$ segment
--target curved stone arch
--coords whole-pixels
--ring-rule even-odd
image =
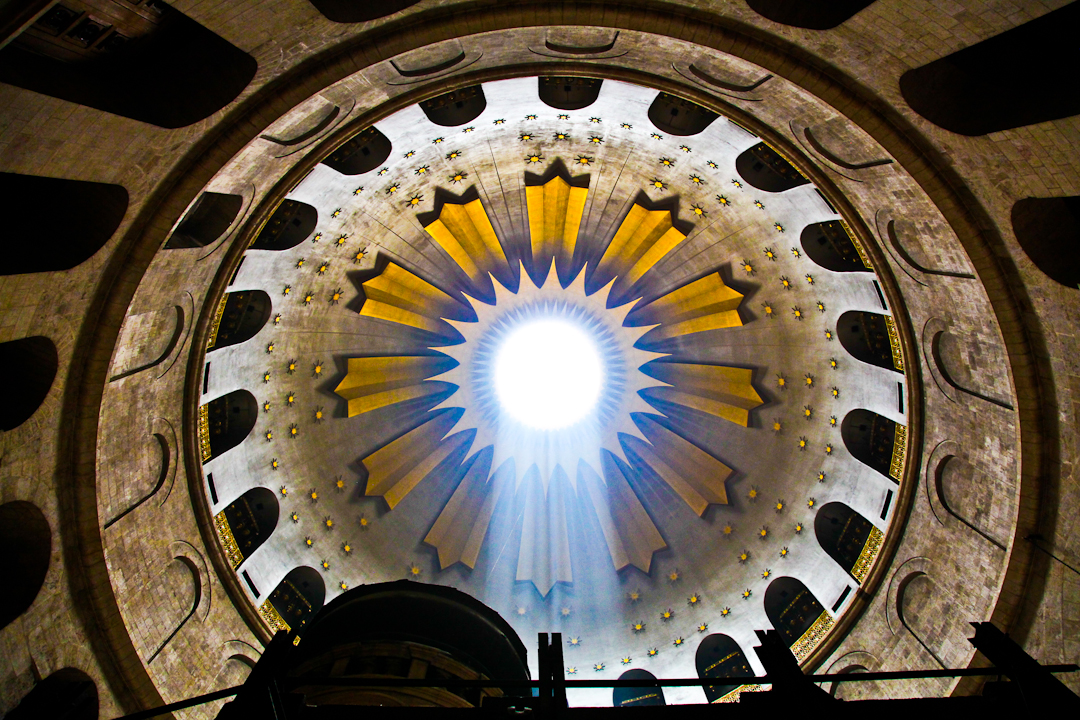
[[[52,339],[42,336],[32,336],[0,343],[0,365],[10,377],[19,379],[11,387],[0,417],[0,431],[11,431],[30,419],[45,402],[52,389],[59,367],[59,356],[57,348]]]
[[[227,235],[229,230],[233,227],[244,206],[244,199],[241,195],[204,191],[186,211],[164,244],[164,249],[179,249],[202,248],[212,245]]]
[[[962,271],[927,267],[931,260],[926,257],[928,253],[918,238],[919,233],[911,222],[904,218],[897,218],[891,209],[881,208],[875,214],[875,224],[881,243],[903,271],[913,280],[923,286],[929,285],[921,275],[925,275],[964,279],[977,279],[974,274]]]
[[[780,193],[810,183],[809,179],[787,159],[766,142],[762,141],[745,150],[737,156],[735,165],[738,175],[748,184],[759,190],[772,193]]]
[[[195,615],[204,603],[204,586],[209,579],[200,570],[200,564],[185,552],[174,556],[162,565],[162,569],[146,587],[146,599],[154,601],[164,601],[164,597],[177,603],[171,618],[163,612],[158,613],[159,617],[166,615],[164,619],[171,625],[164,628],[167,635],[153,637],[145,649],[148,653],[145,660],[147,665],[152,664]],[[174,578],[179,585],[170,584],[169,577]],[[205,604],[208,610],[209,597]],[[158,606],[158,602],[154,602],[154,607]]]
[[[748,6],[759,15],[774,22],[794,27],[815,30],[829,30],[837,27],[864,9],[873,4],[876,0],[822,0],[818,2],[803,0],[746,0]]]
[[[896,615],[901,624],[916,640],[923,649],[943,668],[947,667],[943,660],[932,650],[916,628],[911,623],[915,622],[917,614],[911,615],[908,611],[908,601],[914,603],[918,601],[910,596],[916,594],[911,588],[917,586],[920,590],[924,587],[933,588],[935,584],[930,575],[925,570],[912,570],[900,579],[896,587]],[[926,596],[928,600],[930,592],[926,589]]]
[[[975,388],[968,367],[969,357],[972,353],[972,345],[950,331],[954,324],[951,318],[931,317],[924,325],[921,338],[922,350],[935,383],[947,398],[954,402],[960,402],[961,393],[989,403],[1010,411],[1015,410],[1011,403]],[[980,344],[977,352],[982,352],[986,345]]]
[[[893,635],[899,635],[904,628],[897,611],[899,592],[899,583],[905,577],[913,573],[927,573],[932,566],[932,560],[924,556],[916,556],[898,564],[890,577],[884,607],[886,622]]]
[[[140,494],[138,498],[105,522],[101,529],[106,530],[134,511],[152,498],[163,488],[170,477],[175,477],[176,470],[177,448],[174,433],[171,439],[159,432],[154,432],[151,436],[151,444],[159,454],[158,470],[148,491]],[[164,498],[159,505],[164,504]]]
[[[578,77],[540,76],[538,80],[538,96],[543,103],[552,108],[567,111],[580,110],[588,107],[596,101],[601,91],[603,80],[599,79]]]
[[[926,466],[926,490],[931,510],[939,522],[944,526],[956,530],[954,522],[958,522],[1002,551],[1007,549],[1005,543],[995,537],[987,530],[981,527],[958,511],[948,499],[949,473],[957,471],[956,465],[965,463],[962,457],[963,453],[960,445],[952,441],[944,441],[937,445],[929,455]],[[986,483],[969,483],[978,488],[984,488]]]
[[[186,540],[175,540],[169,545],[168,552],[175,559],[182,559],[198,570],[200,586],[199,602],[194,606],[200,620],[205,621],[209,614],[212,602],[212,577],[210,564],[199,548]]]
[[[719,114],[690,101],[661,91],[651,103],[648,112],[649,121],[659,130],[674,136],[685,137],[696,135],[702,132],[718,118]]]
[[[855,650],[846,653],[835,659],[826,669],[825,674],[846,674],[858,672],[874,672],[879,670],[881,666],[880,659],[872,653],[862,650]],[[863,699],[870,693],[845,691],[851,683],[831,682],[828,688],[829,694],[840,699]],[[872,684],[861,683],[855,686],[860,689]]]
[[[162,364],[179,348],[186,329],[190,332],[190,315],[181,304],[175,305],[150,312],[130,315],[126,318],[117,347],[118,356],[114,361],[115,373],[109,378],[109,382],[115,382]]]
[[[44,513],[33,503],[22,500],[14,500],[0,505],[0,549],[9,571],[3,592],[0,596],[0,631],[32,607],[43,586],[50,566],[52,548],[52,529]]]

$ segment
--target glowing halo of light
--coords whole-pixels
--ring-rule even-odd
[[[557,317],[542,317],[512,328],[502,341],[495,355],[493,380],[501,408],[520,422],[536,430],[555,430],[574,425],[594,410],[603,386],[604,372],[596,344],[582,328]]]

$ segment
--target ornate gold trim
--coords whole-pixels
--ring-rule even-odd
[[[791,647],[792,652],[799,663],[806,659],[828,634],[835,623],[834,618],[827,611],[823,611],[810,627]]]
[[[890,467],[889,475],[899,483],[902,479],[906,462],[906,448],[907,426],[896,423],[895,430],[894,444]]]
[[[895,321],[892,316],[887,315],[885,318],[891,349],[894,367],[900,372],[904,372],[904,362],[902,350]]]
[[[757,684],[749,684],[740,686],[714,701],[713,704],[724,703],[734,703],[739,701],[741,694],[748,692],[757,692],[761,691],[761,686]]]
[[[269,625],[272,630],[276,628],[288,632],[292,629],[272,604],[268,598],[259,608],[260,617]]]
[[[782,152],[773,145],[763,138],[760,138],[762,142],[775,152],[779,156],[795,169],[804,179],[811,181],[808,175],[794,162],[790,159],[786,153]]]
[[[206,348],[208,350],[215,346],[217,337],[220,327],[228,296],[227,292],[221,299],[215,314],[208,337]]]
[[[236,542],[224,511],[223,511],[214,516],[214,524],[224,550],[234,570],[243,562],[244,557]]]
[[[872,263],[865,249],[845,219],[840,218],[839,222],[851,240],[864,266],[869,270],[874,271]]]
[[[198,423],[198,432],[200,451],[203,463],[209,460],[212,453],[210,444],[208,414],[208,405],[204,404],[199,406]]]
[[[878,528],[874,527],[871,531],[857,560],[851,571],[852,575],[861,585],[867,575],[880,549],[884,539],[884,535]]]

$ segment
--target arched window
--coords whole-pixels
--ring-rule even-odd
[[[593,104],[598,97],[602,84],[602,80],[597,79],[574,77],[539,77],[538,82],[538,91],[540,100],[550,107],[563,110],[577,110],[585,108]]]
[[[1042,272],[1055,281],[1071,288],[1080,287],[1080,196],[1049,198],[1027,198],[1016,202],[1012,209],[1012,224],[1018,242],[1028,257]]]
[[[249,249],[281,251],[291,249],[309,237],[314,230],[318,221],[318,211],[312,206],[295,200],[284,200],[273,213],[252,244]]]
[[[852,236],[840,220],[833,220],[809,224],[802,232],[800,238],[801,244],[807,256],[823,268],[837,272],[867,272],[871,270],[864,262]]]
[[[114,234],[124,217],[128,206],[128,192],[118,185],[0,172],[0,194],[11,209],[17,208],[19,212],[10,212],[6,219],[5,236],[20,239],[5,243],[5,253],[0,275],[68,270],[77,266],[95,254]],[[39,237],[45,245],[30,240]]]
[[[663,689],[652,684],[635,687],[613,687],[612,700],[613,707],[630,707],[666,705]],[[656,677],[646,670],[634,668],[621,674],[618,680],[638,680],[655,681]]]
[[[208,350],[218,349],[244,342],[254,337],[264,326],[269,319],[272,309],[272,302],[268,294],[261,290],[248,290],[228,293],[223,300],[223,307],[220,306],[220,319],[216,326],[216,330],[212,329],[207,346]]]
[[[808,179],[801,174],[789,161],[763,141],[743,151],[736,159],[736,170],[747,183],[756,188],[768,192],[782,192],[809,183]]]
[[[486,98],[481,85],[474,85],[429,99],[420,103],[420,107],[431,122],[444,127],[454,127],[469,123],[481,114],[486,107]]]
[[[0,429],[7,431],[14,429],[30,418],[47,398],[58,369],[58,354],[55,346],[49,338],[39,336],[0,343],[0,364],[13,380],[8,392],[8,398],[0,412]]]
[[[16,707],[6,716],[7,720],[38,720],[42,718],[48,718],[52,720],[97,720],[99,715],[99,704],[98,693],[95,683],[85,672],[68,667],[56,671],[35,685]]]
[[[330,21],[340,23],[353,23],[364,22],[385,17],[417,4],[420,0],[383,0],[379,2],[357,2],[357,0],[309,0],[314,7]]]
[[[842,346],[852,357],[869,364],[902,373],[902,359],[898,364],[899,348],[899,339],[893,340],[896,333],[892,318],[875,312],[855,311],[847,311],[841,315],[837,322],[837,336]]]
[[[758,14],[771,21],[794,27],[817,30],[826,30],[835,28],[871,4],[876,0],[747,0],[747,5]]]
[[[263,615],[273,618],[278,627],[302,634],[303,629],[323,606],[325,598],[325,584],[320,574],[311,567],[303,566],[291,570],[274,590],[262,607]]]
[[[383,164],[392,151],[392,145],[389,139],[376,128],[370,127],[355,135],[333,151],[323,164],[344,175],[358,175],[371,171]]]
[[[241,389],[215,399],[200,408],[200,442],[204,462],[220,456],[240,443],[248,436],[255,425],[258,415],[258,404],[253,395],[246,390]]]
[[[9,574],[5,581],[4,593],[0,593],[0,629],[4,628],[31,606],[42,586],[48,569],[51,552],[51,530],[43,512],[33,504],[23,501],[14,501],[0,505],[0,550],[9,569]]]
[[[238,566],[269,538],[276,527],[279,514],[279,506],[275,494],[266,488],[260,487],[248,490],[239,498],[231,503],[215,517],[215,523],[234,569]]]
[[[692,102],[667,93],[660,92],[652,103],[648,111],[648,116],[653,125],[663,132],[678,136],[688,136],[700,133],[720,116],[716,113]]]
[[[243,201],[239,195],[204,192],[197,199],[165,244],[165,249],[171,249],[205,247],[217,241],[225,233],[241,210]]]
[[[699,678],[730,679],[748,677],[754,677],[755,674],[742,650],[734,639],[724,634],[710,634],[698,646],[695,659],[696,670]],[[704,686],[705,695],[710,703],[716,702],[743,684],[736,682]]]
[[[844,418],[841,425],[841,433],[844,444],[852,456],[884,475],[890,477],[899,482],[899,475],[903,465],[904,439],[906,428],[891,420],[871,411],[863,409],[856,409],[848,413]]]
[[[841,502],[831,502],[822,506],[816,514],[814,528],[819,545],[847,572],[858,582],[863,582],[882,539],[882,533],[874,527],[872,523],[860,514]]]
[[[1075,40],[1080,31],[1080,3],[1074,2],[1017,27],[904,73],[899,82],[901,93],[913,110],[940,127],[962,135],[975,136],[1072,116],[1080,113],[1080,85],[1062,80],[1080,74],[1080,55]]]
[[[22,88],[164,128],[178,128],[203,120],[233,101],[253,78],[258,65],[254,58],[161,0],[149,0],[136,4],[105,0],[64,0],[47,11],[0,52],[0,81]]]
[[[795,645],[825,612],[823,606],[802,582],[794,578],[784,576],[773,580],[766,590],[764,601],[765,611],[770,621],[788,647]]]

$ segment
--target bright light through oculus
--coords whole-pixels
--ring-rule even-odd
[[[530,427],[543,430],[553,430],[570,426],[582,419],[595,408],[603,383],[603,372],[600,357],[595,343],[582,329],[566,321],[544,319],[526,323],[510,332],[495,354],[494,379],[496,393],[503,410],[515,419]]]

